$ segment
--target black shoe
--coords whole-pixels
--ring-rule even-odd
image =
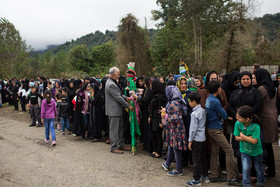
[[[35,126],[37,127],[42,127],[43,125],[42,124],[38,124],[38,125]]]
[[[35,124],[30,124],[29,127],[36,126]]]
[[[214,183],[217,182],[225,182],[228,180],[226,178],[222,178],[219,176],[217,177],[212,177],[208,180],[211,180],[209,181]]]
[[[243,185],[241,181],[236,179],[230,179],[232,180],[228,180],[227,183],[229,186],[243,186]]]

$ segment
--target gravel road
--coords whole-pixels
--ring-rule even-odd
[[[53,147],[49,144],[45,144],[44,139],[44,127],[27,127],[31,122],[28,113],[13,111],[13,107],[5,105],[0,108],[0,186],[61,186],[146,186],[158,186],[162,187],[167,186],[184,186],[186,182],[192,178],[192,174],[189,168],[183,168],[184,175],[176,178],[168,177],[166,172],[161,167],[162,159],[151,158],[146,152],[142,151],[140,146],[138,153],[134,156],[129,152],[119,155],[110,153],[110,146],[102,142],[92,143],[88,141],[84,142],[81,138],[70,135],[62,135],[57,132],[57,146]],[[267,186],[271,187],[280,185],[280,155],[279,147],[275,145],[275,153],[278,175],[272,179],[268,179]],[[203,186],[226,186],[226,182],[217,184],[203,184]],[[174,169],[175,162],[171,165]]]

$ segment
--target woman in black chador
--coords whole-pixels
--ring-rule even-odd
[[[93,141],[100,141],[100,140],[102,137],[102,130],[106,131],[105,132],[105,136],[109,136],[109,129],[107,116],[105,114],[105,85],[108,78],[109,77],[103,77],[101,81],[102,86],[100,90],[97,92],[95,92],[95,99],[94,97],[95,103],[95,107],[96,125],[94,126],[93,137]]]
[[[84,128],[83,117],[82,115],[83,105],[85,95],[84,93],[87,88],[87,85],[89,84],[84,84],[81,89],[78,90],[76,95],[75,104],[74,114],[73,123],[73,127],[72,131],[74,136],[76,135],[78,136],[82,135],[83,131],[86,131],[82,128]]]
[[[151,135],[152,133],[150,126],[148,123],[149,111],[148,112],[149,105],[153,97],[153,95],[152,91],[150,87],[152,80],[151,78],[145,78],[145,84],[144,82],[145,90],[143,96],[139,101],[142,107],[142,115],[143,137],[143,148],[151,153],[153,152],[152,147]]]

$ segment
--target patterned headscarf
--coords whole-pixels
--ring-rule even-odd
[[[169,108],[172,101],[176,101],[179,102],[180,105],[184,115],[188,114],[187,113],[187,110],[186,103],[182,96],[182,95],[177,87],[173,85],[171,85],[166,87],[166,96],[168,100],[166,107],[167,113],[169,112],[168,109]]]

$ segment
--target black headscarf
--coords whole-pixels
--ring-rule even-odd
[[[261,68],[257,69],[254,73],[254,74],[256,77],[257,84],[258,88],[260,86],[264,86],[267,91],[270,98],[276,97],[275,96],[276,92],[273,82],[269,73],[266,69]]]
[[[251,80],[251,85],[248,87],[246,88],[250,88],[253,87],[252,82],[252,74],[251,73],[247,71],[244,71],[240,73],[240,81],[241,81],[242,77],[245,75],[249,76],[249,77]],[[244,88],[245,88],[241,83],[241,82],[240,83],[241,87]]]
[[[218,74],[214,71],[210,71],[212,72],[207,73],[205,84],[205,88],[207,89],[208,88],[208,84],[210,80],[210,76],[213,74],[216,74],[218,77]]]
[[[237,89],[239,88],[234,86],[234,82],[237,80],[239,80],[240,73],[237,71],[233,71],[229,74],[230,75],[226,77],[228,78],[224,80],[222,85],[222,89],[225,91],[228,101],[230,97],[230,95],[235,89]]]
[[[156,79],[152,81],[152,91],[154,95],[158,94],[162,94],[165,95],[165,85],[162,83],[157,79]]]

